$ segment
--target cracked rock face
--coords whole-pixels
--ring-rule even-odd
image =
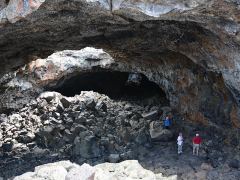
[[[38,9],[39,7],[45,0],[7,0],[3,0],[0,4],[0,26],[8,22],[13,23],[25,17],[30,14],[34,11]]]
[[[235,105],[231,105],[230,111],[236,125],[238,127],[240,89],[239,76],[239,38],[239,2],[231,0],[227,1],[222,0],[194,1],[190,0],[182,1],[151,1],[147,0],[137,1],[111,1],[112,3],[103,0],[99,1],[95,0],[76,0],[70,2],[66,0],[44,1],[40,0],[28,1],[17,1],[11,0],[7,5],[2,3],[1,7],[7,6],[1,10],[0,47],[0,65],[2,73],[10,70],[36,59],[45,58],[56,51],[71,49],[79,50],[85,47],[90,46],[103,49],[107,52],[116,60],[123,63],[130,63],[132,62],[150,64],[155,64],[161,61],[166,61],[168,65],[174,61],[175,66],[185,64],[185,60],[178,60],[183,58],[201,68],[205,71],[221,77],[219,83],[224,85],[224,93],[220,93],[222,97],[221,104],[230,105],[229,101],[234,101]],[[192,73],[183,72],[178,78],[185,79],[187,73],[190,77]],[[190,115],[191,116],[196,116],[204,120],[205,114],[198,114]],[[173,72],[177,71],[173,67],[169,67],[168,72]],[[221,86],[217,85],[217,89],[221,89]],[[182,98],[189,102],[187,97]],[[185,82],[189,86],[189,81]],[[196,94],[196,90],[191,94]],[[225,91],[231,91],[227,94]]]
[[[40,164],[39,159],[43,156],[41,163],[68,158],[73,158],[80,163],[86,160],[116,162],[132,158],[136,155],[135,150],[141,152],[146,148],[151,148],[155,142],[161,142],[162,147],[143,152],[139,157],[147,157],[147,163],[158,166],[152,159],[159,163],[164,156],[158,156],[170,150],[166,160],[171,163],[160,165],[167,174],[176,168],[183,179],[197,179],[203,175],[209,179],[215,179],[221,175],[226,179],[239,176],[238,166],[235,161],[229,165],[237,171],[224,168],[226,161],[233,158],[239,163],[240,95],[240,24],[240,0],[97,0],[7,0],[0,3],[0,123],[1,167],[4,177],[9,177]],[[148,92],[152,97],[148,96],[144,101],[137,96],[137,104],[109,98],[97,93],[104,91],[122,95],[121,88],[126,88],[129,93],[135,94],[135,89],[129,90],[126,86],[129,82],[144,88],[139,92]],[[195,171],[204,161],[188,156],[192,142],[190,137],[199,130],[205,144],[201,147],[204,159],[210,162],[214,169],[210,172]],[[53,170],[55,174],[48,167],[36,168],[35,172],[25,175],[30,179],[52,175],[58,179],[58,171],[62,173],[61,177],[67,177],[79,172],[58,164]],[[179,131],[183,132],[186,144],[186,156],[181,159],[172,157],[173,145],[168,144],[176,137]],[[174,124],[172,130],[163,130],[156,116],[162,113],[160,119],[164,119],[166,115],[173,116]],[[70,91],[74,89],[78,90],[76,97],[67,97],[56,92]],[[97,92],[84,92],[80,87],[89,85],[91,90],[93,83]],[[119,173],[141,178],[142,174],[124,172],[120,167]],[[103,179],[114,175],[111,167],[107,174],[99,176]],[[20,154],[23,166],[18,169],[17,158]],[[200,164],[193,168],[189,160]],[[134,76],[139,77],[136,82],[130,78]],[[172,167],[172,161],[180,164]],[[8,172],[11,166],[16,172]],[[156,175],[149,172],[150,179]],[[135,164],[139,172],[144,171]],[[55,148],[58,154],[51,154]],[[155,89],[161,93],[154,94]],[[80,101],[84,97],[84,104]],[[220,164],[222,169],[217,169]]]
[[[161,16],[160,15],[168,13],[172,11],[183,11],[192,9],[209,2],[208,0],[180,0],[182,1],[176,0],[171,0],[173,1],[165,0],[154,0],[156,1],[148,0],[112,0],[112,4],[111,2],[110,4],[108,0],[90,0],[87,2],[98,2],[105,8],[109,10],[117,10],[125,8],[135,9],[140,11],[150,16],[157,17]]]
[[[91,74],[93,79],[94,73],[101,72],[114,72],[139,73],[144,75],[151,81],[155,83],[164,91],[171,106],[175,110],[181,113],[188,120],[206,125],[213,123],[219,125],[226,125],[235,127],[239,127],[239,112],[237,104],[232,96],[231,92],[224,82],[223,76],[207,70],[196,64],[186,57],[180,54],[172,52],[164,52],[159,60],[149,56],[148,61],[144,60],[128,59],[123,61],[111,56],[110,54],[101,49],[89,48],[90,47],[75,51],[68,50],[55,53],[45,59],[38,59],[29,63],[24,67],[15,72],[16,77],[9,80],[2,84],[5,88],[22,89],[21,92],[24,94],[31,92],[40,92],[44,90],[52,90],[62,87],[71,82],[73,78],[77,79],[85,76],[86,73]],[[2,109],[14,108],[15,106],[11,107],[11,96],[2,96],[2,101],[6,102]],[[14,105],[20,103],[28,101],[24,95],[14,102]],[[10,75],[7,74],[1,79],[2,83]],[[15,96],[15,92],[10,90],[7,92]]]

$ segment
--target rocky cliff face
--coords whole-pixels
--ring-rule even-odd
[[[51,128],[55,128],[55,123],[62,124],[70,130],[75,117],[70,118],[69,126],[57,120],[66,119],[73,112],[67,108],[67,117],[61,117],[62,111],[58,112],[61,103],[57,102],[55,109],[46,109],[48,101],[47,99],[44,105],[42,113],[35,106],[43,104],[34,102],[44,91],[58,91],[65,95],[75,95],[84,90],[94,90],[113,97],[131,98],[137,91],[139,96],[133,97],[139,101],[141,96],[148,97],[147,103],[141,105],[145,111],[151,111],[151,107],[157,102],[159,106],[170,106],[171,111],[179,120],[174,128],[175,133],[180,130],[190,134],[197,131],[206,132],[206,138],[212,138],[218,144],[224,144],[239,150],[240,108],[240,60],[240,1],[236,0],[137,0],[12,0],[0,2],[0,93],[1,102],[0,106],[1,116],[1,127],[0,135],[3,135],[4,153],[12,152],[13,145],[24,139],[31,141],[23,142],[23,146],[32,151],[35,146],[42,144],[35,141],[36,132],[41,126],[45,127],[45,119],[38,119],[45,113],[49,113]],[[148,137],[155,135],[164,134],[162,130],[154,132],[155,123],[141,119],[142,124],[141,128],[150,128]],[[223,159],[214,157],[217,145],[209,141],[204,147],[215,147],[211,152],[206,151],[206,157],[221,163]],[[26,110],[35,115],[36,124],[31,124],[33,120],[22,112]],[[56,137],[61,138],[69,135],[68,131],[64,134],[60,128]],[[88,119],[98,119],[97,115],[90,111]],[[132,87],[126,86],[130,79],[131,83],[141,85]],[[72,140],[80,136],[79,134],[74,136],[66,145],[73,144]],[[43,142],[54,140],[42,135]],[[112,114],[104,114],[116,118],[117,113],[113,110]],[[98,130],[95,131],[91,124],[88,128],[98,134]],[[27,129],[24,133],[20,132],[21,127]],[[20,127],[15,126],[15,120],[20,123]],[[21,140],[18,135],[26,135]],[[119,140],[117,144],[121,146],[123,142]],[[130,78],[136,76],[138,81]],[[51,117],[58,116],[56,121]],[[46,148],[52,148],[47,145],[43,143]],[[122,122],[118,125],[127,125]],[[25,125],[25,121],[31,123]],[[221,152],[219,156],[225,154]]]
[[[212,123],[216,125],[223,125],[239,127],[238,107],[230,91],[227,87],[221,74],[208,71],[193,62],[185,56],[172,52],[163,52],[161,58],[149,55],[148,60],[124,59],[119,60],[118,58],[112,56],[101,49],[89,48],[85,48],[78,51],[65,51],[54,54],[45,59],[38,59],[28,64],[23,68],[15,72],[16,77],[8,80],[9,82],[3,86],[8,89],[13,88],[22,89],[23,94],[27,91],[32,90],[32,94],[46,90],[51,90],[63,87],[71,82],[73,78],[78,79],[85,76],[86,72],[94,78],[94,73],[99,72],[116,72],[137,73],[145,75],[148,79],[155,83],[164,91],[169,102],[172,108],[182,114],[188,120],[206,125],[210,125]],[[22,105],[29,100],[28,96],[23,96],[13,103],[12,95],[2,94],[2,110],[11,109],[15,109],[17,102],[20,102]],[[1,81],[5,83],[5,79],[10,75],[6,74]],[[14,89],[13,92],[9,91],[7,93],[15,95]],[[120,76],[116,81],[120,82]],[[102,88],[95,88],[96,91]],[[121,85],[117,87],[121,90]],[[111,85],[104,84],[107,87]],[[103,78],[102,83],[105,83]],[[78,83],[84,83],[79,81]]]
[[[189,119],[206,123],[210,119],[220,122],[224,120],[235,127],[239,127],[239,93],[240,89],[239,82],[239,1],[126,1],[66,1],[62,0],[54,1],[15,1],[11,0],[5,8],[1,10],[1,21],[2,27],[0,28],[1,72],[8,71],[38,58],[44,58],[56,51],[68,49],[81,49],[87,46],[102,48],[115,60],[127,64],[139,64],[134,66],[141,66],[146,75],[151,71],[159,73],[151,73],[151,79],[155,79],[168,95],[171,105],[183,114]]]

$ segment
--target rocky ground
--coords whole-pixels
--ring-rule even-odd
[[[38,165],[61,160],[70,160],[78,164],[88,163],[92,165],[100,164],[106,162],[115,163],[131,159],[137,159],[143,167],[157,173],[162,173],[165,177],[177,175],[179,179],[212,179],[221,173],[223,177],[235,179],[240,178],[239,163],[240,158],[239,151],[236,146],[235,152],[231,147],[221,147],[221,143],[220,133],[213,136],[207,128],[190,124],[185,121],[178,115],[173,112],[170,107],[166,106],[160,101],[131,101],[111,99],[105,95],[89,91],[84,92],[73,97],[66,97],[56,92],[44,92],[37,99],[32,101],[18,111],[13,112],[8,115],[1,113],[1,143],[0,176],[7,178],[14,177],[32,169]],[[200,132],[204,139],[204,143],[201,149],[200,157],[191,156],[191,138],[196,132]],[[184,154],[180,156],[177,155],[176,138],[179,131],[182,131],[185,137],[184,150]],[[161,120],[167,115],[173,116],[173,127],[169,130],[163,129]]]

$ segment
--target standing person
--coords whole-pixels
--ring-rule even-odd
[[[183,142],[183,138],[182,133],[179,133],[179,135],[177,139],[178,150],[178,154],[181,154],[182,152]]]
[[[195,155],[195,151],[197,156],[199,155],[199,148],[202,141],[201,136],[200,138],[199,134],[195,134],[197,135],[192,139],[193,145],[193,155]]]
[[[169,129],[170,125],[170,121],[169,116],[166,116],[166,117],[163,122],[164,127],[165,129]]]

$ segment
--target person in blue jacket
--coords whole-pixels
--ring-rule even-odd
[[[163,122],[163,125],[165,129],[169,129],[171,124],[171,120],[170,120],[169,116],[166,116],[166,117]]]

